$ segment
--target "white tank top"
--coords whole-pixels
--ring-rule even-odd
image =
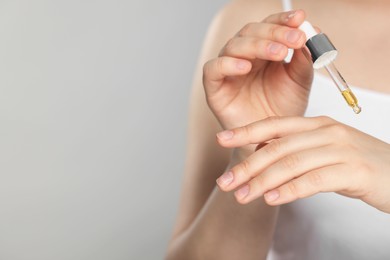
[[[390,214],[383,213],[359,200],[344,197],[335,193],[322,193],[312,197],[281,206],[272,248],[268,257],[269,260],[320,260],[324,259],[341,260],[347,259],[362,260],[376,260],[390,259]],[[353,87],[352,88],[362,107],[362,112],[357,116],[346,104],[331,79],[316,73],[314,80],[306,116],[313,116],[326,115],[385,141],[390,143],[390,95]]]

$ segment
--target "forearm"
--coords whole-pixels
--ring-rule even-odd
[[[240,205],[235,199],[232,193],[226,193],[221,191],[216,187],[210,195],[207,201],[197,216],[188,228],[179,234],[175,236],[171,242],[167,259],[238,259],[245,255],[245,259],[265,259],[270,246],[277,217],[278,208],[268,206],[261,198],[247,205]],[[238,158],[230,163],[229,167],[239,162]]]

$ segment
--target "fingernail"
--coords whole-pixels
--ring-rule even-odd
[[[233,138],[234,134],[234,132],[230,130],[225,130],[225,131],[217,133],[217,137],[222,140],[229,140]]]
[[[246,185],[244,186],[235,192],[235,194],[236,198],[240,200],[246,197],[249,193],[249,185]]]
[[[248,63],[244,61],[238,61],[236,65],[239,70],[246,70],[248,67]]]
[[[276,43],[271,43],[269,46],[269,51],[273,54],[279,54],[281,50],[282,50],[284,46],[280,44]]]
[[[301,36],[301,32],[300,32],[296,30],[291,30],[286,33],[286,38],[288,42],[293,43],[297,42]]]
[[[296,13],[295,9],[294,11],[291,11],[287,13],[287,16],[285,20],[286,22],[293,18],[296,14]]]
[[[280,197],[280,194],[278,190],[273,190],[271,191],[270,191],[264,194],[264,197],[266,201],[271,202],[275,201],[276,200]]]
[[[224,187],[228,185],[232,182],[234,177],[232,172],[230,171],[225,173],[217,179],[217,182],[219,186]]]

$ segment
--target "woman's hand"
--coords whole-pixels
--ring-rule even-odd
[[[219,133],[217,140],[223,147],[238,147],[249,144],[261,144],[257,150],[249,157],[231,169],[217,180],[219,187],[224,191],[230,191],[239,188],[235,193],[236,198],[240,203],[245,204],[261,196],[271,205],[279,205],[310,196],[320,192],[336,192],[342,195],[360,199],[382,211],[390,213],[390,145],[364,133],[326,117],[307,118],[299,117],[272,117],[246,126]]]
[[[269,116],[282,115],[302,115],[306,109],[308,96],[313,76],[312,64],[305,56],[301,49],[305,43],[305,34],[297,28],[305,19],[305,13],[301,10],[275,14],[270,16],[261,22],[247,24],[222,49],[218,58],[208,61],[204,66],[203,81],[209,106],[223,127],[227,129],[247,124]],[[288,53],[288,48],[297,49],[290,64],[282,62]]]

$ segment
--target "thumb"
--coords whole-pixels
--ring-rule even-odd
[[[292,58],[290,63],[286,65],[286,69],[292,79],[298,83],[304,86],[308,86],[310,88],[313,77],[313,64],[310,52],[305,45],[300,49],[295,49],[294,54]],[[314,29],[318,32],[316,33],[321,33],[321,29],[315,26],[314,25]]]
[[[294,50],[294,54],[290,63],[286,65],[286,70],[289,75],[291,78],[293,80],[302,86],[306,86],[310,89],[313,78],[313,65],[310,54],[306,52],[308,51],[304,48]]]

